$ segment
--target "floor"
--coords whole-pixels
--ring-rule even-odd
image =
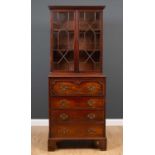
[[[108,126],[107,129],[107,139],[108,143],[107,146],[107,151],[100,151],[99,149],[87,148],[82,149],[78,148],[74,149],[59,149],[53,152],[48,152],[47,149],[48,128],[49,127],[41,127],[33,126],[32,129],[32,145],[31,143],[32,150],[32,154],[30,155],[88,155],[120,155],[124,154],[122,152],[123,134],[123,128],[120,126]]]

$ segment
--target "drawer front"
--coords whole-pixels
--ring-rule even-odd
[[[50,100],[51,106],[54,110],[54,108],[57,109],[71,109],[86,108],[93,108],[91,109],[97,108],[101,108],[103,109],[105,101],[103,97],[52,97]]]
[[[51,80],[50,85],[50,92],[51,96],[83,96],[101,96],[105,94],[105,84],[104,80],[95,80],[97,81],[91,80],[80,80],[74,79],[76,80]]]
[[[103,121],[104,115],[104,111],[102,110],[71,110],[73,111],[69,110],[52,110],[51,113],[51,118],[52,122],[67,122],[82,121],[87,121],[85,122],[92,121]]]
[[[76,138],[76,137],[78,138],[87,137],[91,138],[96,137],[104,137],[105,135],[104,131],[103,124],[66,124],[68,125],[60,124],[53,124],[51,127],[51,136],[57,138]]]

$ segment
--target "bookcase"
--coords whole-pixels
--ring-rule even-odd
[[[61,141],[79,140],[86,141],[92,141],[92,146],[98,147],[102,150],[106,150],[105,108],[106,90],[106,78],[103,72],[103,10],[106,6],[49,6],[50,12],[50,72],[48,77],[49,85],[49,127],[48,150],[51,151],[55,150],[58,146],[57,144]]]

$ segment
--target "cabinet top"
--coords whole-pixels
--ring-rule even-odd
[[[104,6],[57,6],[52,5],[48,6],[50,10],[57,9],[103,9],[106,7]]]

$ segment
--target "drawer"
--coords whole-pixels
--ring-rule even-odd
[[[105,136],[105,132],[103,126],[104,128],[103,124],[66,124],[68,125],[62,124],[53,124],[51,127],[51,137],[58,138],[78,138],[87,137],[91,138],[96,137],[96,138],[99,137],[103,137]]]
[[[104,119],[103,120],[104,116],[104,111],[102,110],[51,110],[51,118],[52,122],[67,122],[82,121],[87,121],[85,122],[92,121],[103,121]]]
[[[66,79],[67,80],[59,79],[51,79],[49,89],[50,87],[50,95],[53,96],[101,96],[105,95],[105,81],[104,79],[100,79],[96,80],[92,79],[87,80],[85,79],[77,79],[75,78],[74,80]]]
[[[103,109],[105,102],[104,98],[102,97],[53,97],[50,99],[51,107],[54,109],[70,109],[91,108],[101,108]]]

